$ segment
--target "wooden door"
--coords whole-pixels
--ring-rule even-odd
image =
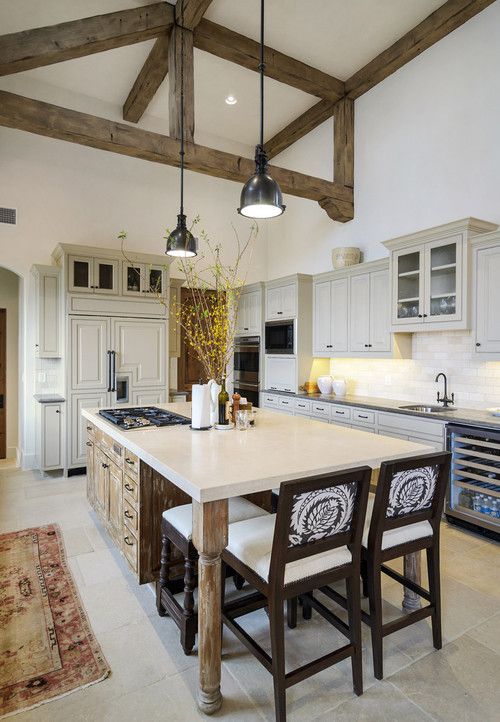
[[[482,249],[477,252],[477,261],[475,285],[475,291],[477,295],[476,306],[476,342],[475,349],[477,353],[500,353],[500,316],[499,312],[500,304],[500,248],[498,247]]]
[[[95,504],[95,462],[94,437],[89,435],[86,442],[87,453],[86,464],[87,486],[87,498],[93,507]]]
[[[181,326],[180,337],[180,355],[178,359],[178,376],[177,389],[188,392],[188,400],[191,400],[191,388],[193,384],[197,384],[201,379],[204,383],[208,382],[202,365],[193,353],[186,342],[184,329]],[[192,299],[191,293],[189,289],[181,288],[181,304],[187,303],[191,303]]]
[[[419,247],[395,251],[392,256],[393,277],[392,282],[393,287],[392,310],[392,323],[402,325],[414,324],[423,324],[424,305],[424,245]]]
[[[287,319],[294,318],[297,314],[297,286],[293,283],[281,287],[281,312],[280,317],[287,318]]]
[[[118,294],[119,288],[119,260],[112,260],[95,258],[93,261],[93,288],[95,293],[108,294]]]
[[[109,384],[109,357],[107,352],[110,348],[109,343],[109,320],[105,318],[97,318],[71,317],[71,345],[72,389],[76,391],[107,391]]]
[[[425,249],[425,288],[424,321],[428,323],[459,321],[462,317],[462,235],[457,235],[452,237],[426,244]]]
[[[283,317],[282,304],[282,290],[280,286],[275,288],[270,288],[266,289],[266,320],[276,320]]]
[[[381,270],[370,274],[370,345],[369,352],[389,352],[391,348],[390,313],[390,303],[389,270]]]
[[[70,292],[83,293],[93,293],[94,286],[93,273],[93,259],[88,257],[80,256],[72,256],[68,256],[69,274],[69,278],[68,283]]]
[[[253,291],[247,294],[246,325],[249,333],[259,335],[261,334],[262,316],[261,308],[262,296],[261,291]]]
[[[238,306],[236,326],[236,335],[243,335],[249,332],[248,320],[248,316],[249,294],[244,293],[240,295]]]
[[[348,351],[348,320],[349,316],[348,312],[349,300],[349,278],[343,278],[331,282],[331,293],[330,297],[331,303],[330,313],[326,314],[331,321],[330,342],[331,346],[329,350],[330,354],[337,356],[341,353]]]
[[[330,281],[325,281],[314,285],[314,310],[313,333],[313,350],[314,354],[328,355],[332,347],[331,334],[331,285]]]
[[[112,321],[112,339],[111,348],[117,352],[116,367],[116,373],[130,373],[132,377],[132,387],[137,388],[166,387],[167,345],[166,332],[167,328],[165,320],[129,320],[117,319]]]
[[[99,449],[95,448],[94,465],[95,493],[95,497],[96,507],[104,520],[107,518],[107,505],[109,481],[109,461],[107,458]]]
[[[6,336],[6,309],[0,309],[0,459],[6,458],[6,347],[7,343]]]
[[[108,492],[108,524],[111,534],[121,543],[122,521],[122,471],[114,462],[109,461]]]
[[[42,409],[42,437],[43,441],[42,450],[42,468],[45,470],[61,468],[62,464],[61,444],[62,432],[61,404],[43,404]]]
[[[352,352],[369,352],[369,326],[370,282],[369,273],[364,274],[353,276],[350,280],[350,335],[349,350]]]

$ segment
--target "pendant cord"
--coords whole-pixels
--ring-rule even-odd
[[[181,0],[181,24],[182,28],[181,33],[181,86],[180,109],[180,133],[181,137],[180,152],[180,167],[181,171],[180,188],[180,214],[184,215],[184,157],[185,153],[184,148],[184,31],[184,0]]]
[[[264,0],[261,0],[261,12],[260,33],[261,37],[260,56],[260,62],[259,66],[260,74],[260,99],[261,103],[260,122],[260,144],[262,148],[264,145],[264,72],[265,68],[264,55]]]

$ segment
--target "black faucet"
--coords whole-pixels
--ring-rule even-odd
[[[439,391],[437,393],[437,402],[442,403],[444,408],[447,408],[450,404],[454,406],[454,393],[451,394],[451,397],[448,397],[447,392],[447,378],[444,372],[440,372],[436,377],[435,382],[437,383],[440,377],[443,377],[444,381],[444,394],[441,398]]]

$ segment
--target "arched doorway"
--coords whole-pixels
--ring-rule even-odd
[[[16,462],[19,457],[20,442],[19,435],[19,371],[21,359],[19,355],[20,337],[19,331],[20,325],[20,313],[19,304],[21,283],[19,276],[12,271],[0,266],[0,462],[6,463],[6,461]]]

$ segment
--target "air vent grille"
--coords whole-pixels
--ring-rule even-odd
[[[17,225],[17,214],[16,209],[3,207],[0,207],[0,224],[6,224]]]

